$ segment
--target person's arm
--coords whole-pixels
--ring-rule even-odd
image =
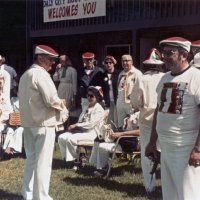
[[[140,130],[138,129],[134,129],[136,130],[132,130],[121,132],[114,132],[111,134],[111,138],[116,139],[114,138],[118,138],[122,136],[139,136],[140,134]]]
[[[66,104],[65,100],[58,97],[57,91],[53,82],[49,74],[40,73],[40,71],[39,71],[36,76],[37,82],[36,80],[37,86],[42,96],[43,100],[47,107],[51,107],[58,110],[62,110],[66,108],[65,104]],[[52,89],[49,89],[50,88]]]
[[[55,82],[59,82],[60,80],[60,76],[61,64],[60,63],[56,65],[56,70],[54,74],[53,75],[53,79]]]
[[[196,167],[200,166],[200,130],[199,128],[199,133],[197,137],[195,145],[191,153],[189,161],[189,165]]]
[[[157,134],[156,127],[157,119],[158,107],[158,105],[156,109],[155,109],[153,121],[152,127],[150,140],[146,148],[145,152],[145,156],[147,156],[151,154],[152,152],[153,154],[156,158],[157,154],[157,148],[156,144],[158,136]]]

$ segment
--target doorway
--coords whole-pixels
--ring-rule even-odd
[[[117,61],[116,68],[118,69],[122,69],[121,64],[121,56],[125,54],[130,54],[131,56],[132,52],[132,45],[130,44],[120,44],[118,45],[105,45],[105,51],[104,55],[105,53],[104,58],[106,55],[110,55],[114,57],[115,57],[115,58]]]

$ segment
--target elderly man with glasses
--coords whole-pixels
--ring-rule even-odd
[[[116,105],[117,109],[118,127],[122,127],[124,122],[124,118],[129,114],[132,109],[132,107],[130,101],[130,96],[132,92],[135,85],[141,77],[142,76],[142,72],[137,69],[133,66],[133,60],[131,55],[123,55],[121,59],[123,70],[124,71],[120,72],[118,80],[118,87],[117,85],[118,93],[117,103]]]
[[[35,60],[33,64],[22,76],[19,83],[19,101],[21,121],[22,126],[24,129],[24,143],[26,155],[26,159],[24,173],[22,191],[23,198],[26,200],[53,200],[49,195],[49,188],[53,153],[55,138],[55,129],[58,124],[58,115],[61,119],[61,123],[66,121],[68,114],[65,104],[65,100],[59,98],[54,84],[48,72],[51,68],[59,54],[50,47],[46,45],[38,45],[35,49]]]
[[[91,52],[86,52],[82,54],[83,68],[82,66],[78,75],[78,94],[81,99],[82,112],[85,109],[87,109],[88,103],[87,94],[87,90],[89,86],[102,86],[103,78],[103,69],[97,66],[95,66],[96,61],[95,58],[95,54]]]
[[[166,66],[170,70],[161,79],[157,86],[158,100],[158,104],[154,116],[150,141],[146,149],[146,153],[147,157],[152,152],[156,157],[156,141],[159,140],[161,151],[161,177],[163,200],[167,200],[171,199],[176,200],[199,200],[200,194],[199,186],[200,174],[200,136],[199,132],[200,120],[200,108],[199,110],[200,102],[200,71],[195,68],[190,66],[188,62],[188,57],[191,43],[183,37],[172,37],[161,41],[160,43],[163,53],[163,60]]]

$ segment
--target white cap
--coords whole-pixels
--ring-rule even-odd
[[[59,55],[54,49],[46,45],[37,45],[35,49],[35,54],[44,54],[48,55],[52,57],[58,57]]]
[[[190,50],[191,42],[184,38],[180,37],[171,37],[166,39],[165,39],[159,42],[161,43],[158,44],[163,45],[177,46],[178,48],[178,46],[183,48],[184,49],[189,52]]]

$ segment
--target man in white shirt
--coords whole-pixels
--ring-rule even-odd
[[[163,200],[167,200],[171,199],[176,200],[199,200],[200,194],[199,186],[200,174],[200,133],[199,129],[200,125],[200,77],[200,71],[197,69],[189,65],[188,58],[191,43],[187,39],[180,37],[171,37],[159,42],[162,49],[163,60],[166,66],[170,71],[163,75],[158,85],[156,90],[158,94],[158,104],[155,112],[150,141],[146,149],[146,155],[153,153],[156,157],[156,142],[158,137],[161,149],[161,179]]]
[[[118,95],[116,107],[117,109],[117,115],[118,127],[122,127],[123,126],[124,118],[127,117],[128,114],[130,114],[130,110],[132,110],[132,107],[130,103],[130,96],[135,85],[141,77],[142,76],[142,72],[137,69],[133,66],[133,60],[131,55],[123,55],[121,59],[123,70],[119,75],[118,80]]]
[[[55,138],[55,129],[57,125],[57,114],[61,114],[62,110],[66,110],[65,102],[59,98],[54,84],[48,72],[55,61],[54,59],[58,57],[58,53],[53,49],[45,45],[38,45],[35,49],[35,62],[22,76],[19,83],[19,104],[20,108],[21,124],[24,129],[24,142],[26,157],[22,190],[22,195],[25,200],[52,200],[48,193],[49,193],[49,188],[53,153]],[[67,116],[67,110],[63,117],[63,122],[66,120]]]

